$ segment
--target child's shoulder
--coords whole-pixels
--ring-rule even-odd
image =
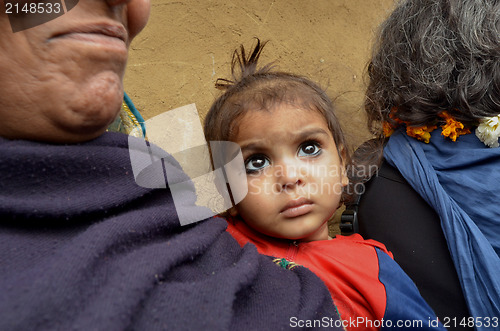
[[[349,236],[337,235],[333,239],[328,241],[330,245],[342,246],[346,249],[359,250],[372,249],[376,248],[387,254],[393,259],[393,254],[387,249],[385,245],[377,241],[370,239],[365,239],[359,234],[354,234]]]

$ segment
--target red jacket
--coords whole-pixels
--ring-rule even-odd
[[[294,242],[272,238],[257,232],[247,226],[244,222],[236,220],[229,220],[227,230],[242,246],[249,242],[254,243],[261,254],[287,259],[286,260],[308,268],[323,280],[329,290],[343,320],[356,319],[361,316],[373,321],[383,319],[386,307],[385,290],[384,286],[379,280],[379,265],[375,246],[392,257],[383,244],[372,240],[365,240],[358,234],[350,236],[338,236],[331,240],[304,242]]]
[[[422,330],[445,330],[438,321],[435,314],[422,297],[415,285],[394,260],[383,244],[373,240],[365,240],[358,234],[347,236],[338,236],[331,240],[327,240],[295,243],[289,240],[282,240],[266,236],[253,230],[243,222],[236,219],[229,219],[227,231],[242,245],[253,243],[260,253],[278,258],[276,262],[287,268],[293,268],[294,263],[308,268],[323,280],[329,290],[347,329],[354,330],[400,329],[407,328]]]

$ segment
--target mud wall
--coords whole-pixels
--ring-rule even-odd
[[[124,87],[146,119],[168,110],[192,103],[196,105],[202,117],[220,92],[214,88],[215,79],[228,76],[231,53],[240,43],[250,47],[254,37],[270,41],[263,54],[262,63],[276,61],[280,69],[307,76],[325,88],[330,96],[336,99],[339,116],[353,147],[369,137],[365,125],[365,120],[361,109],[365,84],[364,70],[369,57],[376,28],[392,8],[394,0],[214,0],[194,1],[152,0],[151,18],[144,31],[133,42]]]

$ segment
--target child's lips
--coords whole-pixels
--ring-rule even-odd
[[[305,198],[300,198],[289,201],[280,212],[280,214],[288,218],[292,218],[304,215],[308,213],[312,210],[313,206],[313,202]]]

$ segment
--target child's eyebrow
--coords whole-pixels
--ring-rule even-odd
[[[319,128],[313,128],[309,129],[305,129],[304,131],[295,132],[289,137],[296,142],[300,142],[305,140],[311,137],[320,135],[330,137],[329,133],[323,129]],[[247,152],[251,152],[256,150],[260,151],[264,148],[265,144],[259,141],[249,141],[251,142],[241,144],[240,147],[242,151]]]
[[[244,144],[240,145],[241,150],[244,151],[249,151],[258,150],[262,149],[262,145],[257,142],[251,142]]]
[[[300,140],[304,140],[312,136],[323,135],[329,136],[329,133],[323,129],[319,128],[313,128],[311,129],[307,129],[303,131],[298,132],[295,136],[295,140],[300,141]]]

